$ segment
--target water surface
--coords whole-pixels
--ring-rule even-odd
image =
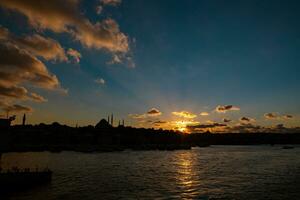
[[[14,166],[36,168],[48,167],[54,171],[52,183],[25,191],[11,194],[10,199],[22,200],[75,199],[201,199],[273,199],[286,199],[293,200],[300,199],[300,147],[287,150],[283,149],[279,146],[213,146],[213,147],[174,151],[131,151],[89,154],[73,152],[51,153],[47,152],[37,153],[8,153],[2,155],[1,164],[4,169]]]

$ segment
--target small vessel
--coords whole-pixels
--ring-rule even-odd
[[[21,170],[15,169],[13,171],[9,170],[0,173],[0,191],[9,190],[15,190],[24,189],[35,186],[50,182],[52,177],[52,171],[48,169],[46,169],[42,171],[31,171],[28,169]]]

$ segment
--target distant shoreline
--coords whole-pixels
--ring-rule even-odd
[[[24,126],[14,126],[1,130],[0,139],[0,152],[38,152],[42,151],[57,152],[65,151],[88,152],[109,152],[122,151],[129,149],[136,151],[155,150],[187,150],[193,147],[206,147],[212,145],[291,145],[300,144],[300,133],[208,133],[199,133],[185,134],[177,131],[149,129],[126,127],[122,126],[116,127],[112,127],[96,128],[91,126],[87,127],[76,128],[55,124],[50,125]]]

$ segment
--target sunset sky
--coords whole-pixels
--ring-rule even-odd
[[[125,119],[126,124],[133,126],[178,129],[182,131],[221,130],[225,128],[235,131],[246,130],[262,130],[273,128],[292,130],[300,124],[300,25],[300,0],[247,0],[243,1],[225,0],[92,0],[53,0],[49,1],[29,0],[0,0],[0,104],[3,118],[7,112],[18,115],[15,123],[19,123],[24,112],[28,113],[28,122],[33,124],[57,122],[73,126],[93,124],[113,113],[116,120]]]

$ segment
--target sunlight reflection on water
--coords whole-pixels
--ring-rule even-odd
[[[298,191],[300,184],[300,147],[289,150],[284,150],[279,147],[261,146],[235,146],[216,146],[214,147],[204,148],[182,151],[146,151],[136,152],[130,151],[110,153],[100,153],[88,154],[71,152],[53,153],[44,152],[40,153],[10,153],[2,155],[1,164],[3,169],[18,165],[21,168],[29,167],[33,168],[37,167],[42,168],[49,166],[54,172],[53,179],[51,185],[36,188],[20,193],[12,194],[11,199],[100,199],[229,199],[299,199],[300,195]]]

